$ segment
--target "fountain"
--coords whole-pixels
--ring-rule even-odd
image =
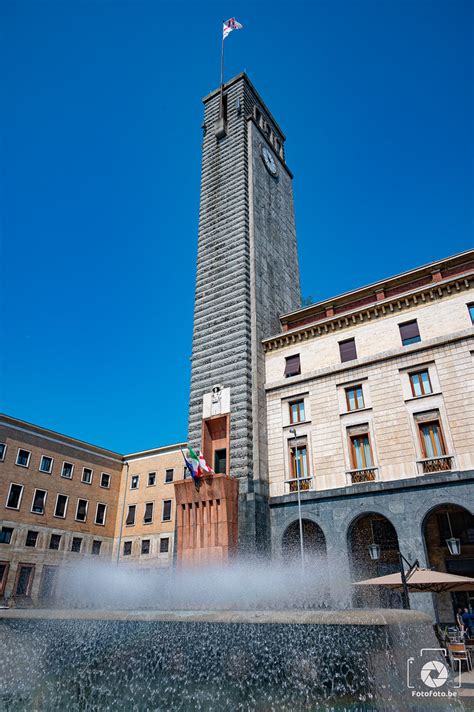
[[[31,710],[220,710],[312,710],[438,710],[464,709],[451,682],[434,691],[420,682],[416,666],[421,664],[420,647],[439,648],[427,615],[414,611],[350,609],[336,611],[324,607],[329,597],[317,565],[303,576],[298,568],[261,562],[195,569],[138,571],[131,567],[82,565],[62,576],[60,597],[54,609],[12,609],[0,611],[0,708],[12,712]],[[431,651],[428,658],[443,661],[439,652]],[[407,664],[411,674],[413,687],[407,686]]]

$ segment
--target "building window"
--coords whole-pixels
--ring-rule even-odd
[[[133,475],[131,479],[131,482],[130,489],[138,489],[139,485],[139,475]]]
[[[85,522],[87,517],[88,501],[84,499],[78,499],[77,503],[76,514],[76,520],[79,521]]]
[[[365,433],[350,435],[351,463],[354,470],[373,468],[373,460],[369,434],[370,433],[366,432]]]
[[[223,449],[217,449],[214,454],[214,472],[217,474],[226,474],[227,462],[227,451],[224,447]]]
[[[34,495],[32,505],[31,512],[37,514],[44,514],[45,504],[46,499],[47,495],[47,491],[39,489],[36,489]]]
[[[123,554],[124,556],[128,556],[131,555],[132,551],[132,542],[130,541],[125,541],[123,547]]]
[[[414,397],[424,396],[432,393],[432,388],[431,384],[428,370],[418,371],[409,375],[412,393]]]
[[[71,545],[71,552],[78,553],[81,551],[82,539],[81,537],[73,537]]]
[[[126,526],[131,526],[135,524],[136,505],[129,505],[128,510],[126,521]]]
[[[39,469],[42,472],[49,474],[51,474],[52,470],[53,462],[53,458],[43,455],[41,458]]]
[[[71,463],[67,462],[63,462],[61,474],[61,476],[65,478],[70,479],[72,478],[73,474],[74,465]]]
[[[298,492],[298,476],[299,480],[300,490],[308,490],[310,485],[309,476],[309,471],[307,453],[307,446],[306,442],[302,442],[295,445],[290,445],[290,472],[291,480],[295,480],[294,482],[290,482],[290,492]]]
[[[61,538],[61,535],[57,534],[52,534],[50,540],[49,549],[54,550],[59,550]]]
[[[290,377],[301,374],[300,354],[296,354],[285,358],[286,364],[285,363],[284,377]]]
[[[42,571],[39,591],[38,593],[38,597],[46,601],[54,598],[56,584],[58,571],[58,566],[44,565]]]
[[[65,518],[67,510],[68,496],[59,494],[57,496],[54,514],[55,517]]]
[[[293,424],[303,422],[305,419],[305,411],[304,400],[302,399],[297,401],[296,401],[289,404],[290,423]]]
[[[92,483],[93,471],[92,469],[83,467],[82,477],[81,480],[83,483],[90,484]]]
[[[32,530],[28,530],[25,543],[25,546],[35,548],[37,543],[38,537],[39,532],[37,531]]]
[[[6,507],[12,509],[19,510],[21,502],[23,491],[23,485],[11,483],[6,503]]]
[[[165,472],[165,483],[169,483],[173,482],[174,474],[174,469],[167,469]]]
[[[399,325],[400,333],[402,344],[403,346],[419,342],[421,341],[417,320],[412,320]]]
[[[150,540],[148,539],[144,539],[146,540],[142,540],[141,545],[141,554],[144,555],[149,554],[150,552]]]
[[[357,354],[355,340],[356,339],[352,338],[339,342],[340,358],[342,363],[357,359]]]
[[[9,562],[4,561],[0,561],[0,595],[3,595],[6,585],[9,567]]]
[[[92,545],[92,547],[91,551],[92,555],[100,555],[100,553],[102,541],[98,540],[93,540]]]
[[[347,406],[348,411],[352,411],[364,408],[365,407],[363,395],[363,390],[361,385],[357,385],[345,389]]]
[[[160,553],[168,553],[169,551],[169,537],[165,537],[160,539],[160,550],[159,548]]]
[[[100,487],[105,488],[110,488],[111,476],[110,474],[105,473],[101,473]]]
[[[104,524],[105,526],[106,519],[106,515],[107,505],[103,503],[98,503],[96,509],[95,524],[103,526]]]
[[[145,524],[152,523],[153,517],[153,503],[146,503],[145,506],[144,518],[144,522]]]
[[[148,474],[148,486],[155,486],[156,484],[156,473],[154,472],[152,472]]]
[[[7,448],[7,445],[4,443],[0,443],[0,461],[4,461]]]
[[[474,303],[471,303],[467,305],[471,321],[472,324],[474,324]]]
[[[0,544],[10,544],[11,542],[12,537],[14,529],[10,527],[8,527],[2,526],[1,530],[0,531]]]
[[[164,500],[163,503],[162,517],[162,521],[170,521],[171,519],[172,504],[172,500]]]
[[[23,467],[28,467],[30,459],[31,453],[28,451],[20,448],[18,451],[17,455],[16,464]]]
[[[421,441],[423,457],[427,459],[442,457],[446,455],[446,450],[442,431],[439,420],[434,420],[430,422],[422,422],[418,423]]]
[[[25,597],[29,596],[33,580],[34,572],[34,565],[19,564],[14,595],[21,597]]]

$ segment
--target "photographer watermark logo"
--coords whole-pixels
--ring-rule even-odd
[[[443,686],[447,682],[448,676],[448,670],[445,664],[437,660],[431,660],[424,664],[421,670],[420,676],[423,683],[430,688],[438,688]]]
[[[445,663],[447,650],[443,648],[422,648],[418,657],[407,658],[407,686],[411,691],[412,697],[442,697],[450,698],[457,697],[457,688],[461,687],[461,667],[460,660],[453,660],[454,668],[452,672],[456,684],[445,687],[450,677],[450,672],[447,663]]]

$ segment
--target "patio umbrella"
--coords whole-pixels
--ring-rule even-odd
[[[431,592],[438,593],[448,591],[474,591],[474,578],[456,575],[418,567],[407,577],[407,584],[409,592],[413,593],[420,592]],[[402,590],[401,573],[392,574],[365,580],[354,582],[355,586],[383,586],[395,590]]]

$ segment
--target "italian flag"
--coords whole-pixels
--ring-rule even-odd
[[[188,452],[187,465],[191,472],[193,479],[197,479],[201,475],[199,459],[195,452],[188,446]]]
[[[214,475],[215,474],[213,470],[208,466],[201,451],[199,451],[199,466],[201,471],[201,475],[203,473]]]

